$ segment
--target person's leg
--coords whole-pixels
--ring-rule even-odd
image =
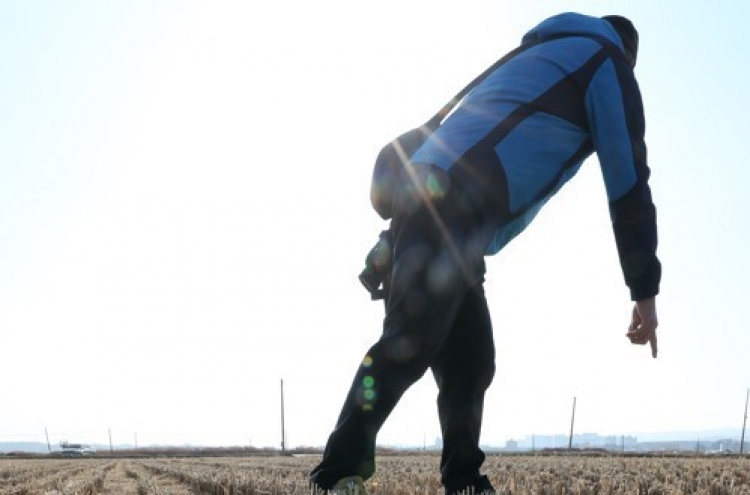
[[[452,328],[432,366],[432,370],[439,389],[438,402],[439,415],[443,437],[443,452],[441,462],[442,481],[449,495],[471,488],[477,493],[493,488],[488,480],[479,473],[485,456],[479,445],[485,392],[493,379],[495,368],[495,352],[492,326],[483,287],[481,283],[469,290],[458,312]]]
[[[373,473],[376,435],[404,392],[421,377],[432,363],[449,331],[470,284],[466,281],[463,260],[456,259],[455,252],[445,240],[445,231],[427,207],[422,207],[401,217],[393,224],[394,248],[391,284],[387,299],[383,335],[367,353],[355,376],[334,430],[328,440],[322,461],[311,473],[311,484],[327,490],[339,479],[357,474],[367,480]]]

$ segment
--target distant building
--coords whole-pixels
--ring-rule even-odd
[[[638,442],[637,437],[631,436],[607,436],[603,438],[604,442],[603,447],[609,450],[634,450]]]
[[[527,437],[518,443],[519,448],[523,450],[537,450],[568,447],[568,437],[564,435],[532,435],[531,437]]]
[[[733,439],[723,439],[712,443],[709,447],[712,447],[711,453],[722,453],[726,454],[733,453],[738,453],[740,450],[740,441]]]

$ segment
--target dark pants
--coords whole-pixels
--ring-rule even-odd
[[[444,444],[441,465],[442,480],[449,494],[469,487],[484,488],[487,480],[480,477],[480,469],[485,457],[479,445],[484,395],[494,376],[495,354],[491,321],[483,289],[484,263],[483,253],[487,242],[486,216],[453,185],[444,199],[435,203],[401,201],[391,227],[394,240],[393,264],[382,337],[367,352],[355,376],[334,430],[329,438],[322,461],[311,473],[311,483],[326,490],[343,477],[358,475],[366,479],[374,474],[376,435],[404,392],[431,368],[439,389],[438,408]]]

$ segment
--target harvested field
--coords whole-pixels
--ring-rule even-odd
[[[20,459],[0,458],[0,495],[63,494],[78,495],[101,494],[142,494],[290,495],[309,494],[306,475],[319,459],[317,455],[299,457],[281,456],[96,458],[69,459]],[[750,494],[750,459],[735,457],[640,457],[618,456],[523,456],[489,455],[485,464],[485,470],[501,494],[633,494],[642,495],[679,494]],[[367,482],[369,493],[377,495],[438,495],[442,493],[438,471],[439,456],[434,454],[379,455],[377,474]]]

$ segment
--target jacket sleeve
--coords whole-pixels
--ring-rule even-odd
[[[607,192],[611,219],[623,274],[633,300],[641,300],[658,295],[661,276],[661,265],[656,253],[658,243],[656,213],[648,183],[650,173],[645,142],[645,120],[641,95],[632,69],[619,59],[610,59],[602,65],[592,80],[586,95],[587,112],[592,139],[598,156]]]

